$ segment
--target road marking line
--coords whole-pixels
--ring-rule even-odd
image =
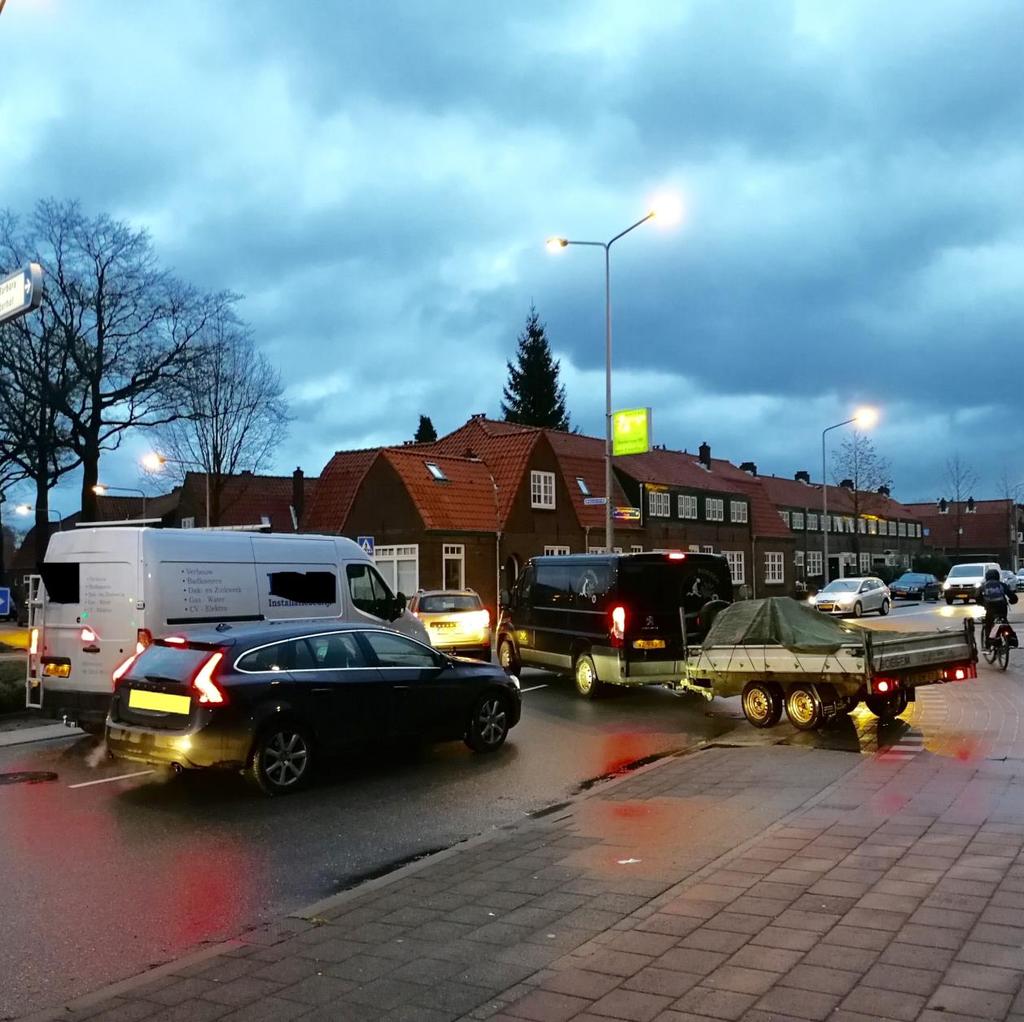
[[[546,684],[538,685],[522,689],[521,692],[524,693],[546,688],[549,686]]]
[[[74,789],[107,783],[155,773],[155,770],[146,770],[92,781],[79,783],[80,784],[68,785],[69,789]]]

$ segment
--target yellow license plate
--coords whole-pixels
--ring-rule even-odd
[[[70,677],[71,672],[71,668],[70,664],[47,663],[43,665],[43,674],[47,676],[54,677],[66,678]]]
[[[664,649],[666,644],[663,639],[642,640],[635,640],[633,644],[634,648],[647,650],[654,649]]]
[[[187,715],[191,712],[191,698],[187,696],[169,694],[133,689],[129,695],[129,705],[130,709],[147,710]]]

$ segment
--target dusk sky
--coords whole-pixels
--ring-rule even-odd
[[[244,293],[240,311],[283,376],[294,419],[273,468],[318,474],[335,449],[399,442],[411,437],[421,412],[446,432],[477,411],[498,415],[505,365],[533,302],[560,359],[572,422],[586,433],[604,433],[603,264],[598,249],[544,250],[549,234],[604,241],[643,215],[654,194],[679,193],[686,213],[675,228],[646,224],[612,248],[616,407],[652,406],[656,442],[692,450],[706,439],[717,457],[756,461],[762,473],[820,472],[820,432],[866,401],[883,409],[875,445],[892,463],[896,497],[927,501],[943,494],[945,459],[958,451],[979,472],[978,496],[995,496],[1002,473],[1024,482],[1019,401],[1024,282],[1024,6],[1017,0],[605,2],[358,2],[9,0],[0,20],[0,204],[26,213],[39,197],[71,198],[149,229],[164,264],[198,285]],[[138,486],[137,458],[148,446],[136,435],[100,465],[105,482]],[[64,484],[52,504],[66,513],[78,508],[75,485]]]

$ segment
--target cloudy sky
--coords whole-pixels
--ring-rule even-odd
[[[976,465],[983,494],[994,495],[1002,471],[1024,482],[1020,394],[1024,264],[1024,6],[1017,0],[590,0],[575,2],[425,0],[282,3],[277,0],[9,0],[0,20],[0,204],[27,211],[38,197],[79,198],[85,206],[149,227],[163,261],[197,284],[244,293],[242,312],[285,378],[294,419],[275,468],[317,473],[335,449],[406,440],[423,411],[444,432],[479,410],[497,414],[507,358],[533,301],[560,358],[573,422],[588,433],[603,431],[603,270],[599,249],[544,250],[547,235],[605,240],[643,215],[655,193],[674,189],[686,214],[674,229],[645,225],[612,248],[616,406],[652,405],[657,441],[692,450],[705,439],[716,454],[779,474],[820,466],[820,431],[868,401],[884,409],[876,440],[903,499],[934,499],[943,491],[944,461],[957,450]],[[141,438],[106,458],[101,472],[111,484],[136,485]],[[78,496],[65,486],[53,505],[71,511]]]

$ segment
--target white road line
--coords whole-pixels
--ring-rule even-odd
[[[538,685],[522,689],[521,690],[522,693],[525,693],[541,689],[547,688],[549,686],[546,684]]]
[[[69,785],[69,789],[75,789],[117,781],[155,773],[155,770],[147,770],[92,781]]]

